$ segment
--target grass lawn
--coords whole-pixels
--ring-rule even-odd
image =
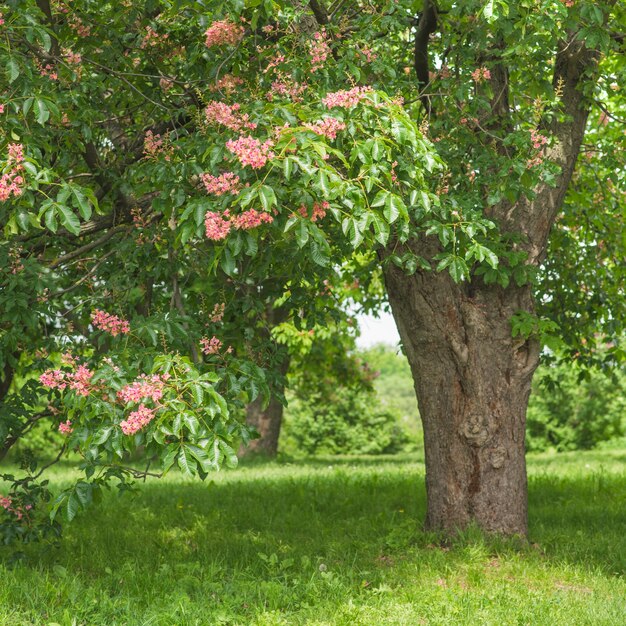
[[[205,484],[184,481],[177,475],[143,486],[137,498],[112,496],[67,527],[60,548],[36,546],[28,548],[26,559],[12,566],[0,565],[0,625],[52,625],[300,625],[523,624],[617,626],[626,623],[626,450],[529,456],[531,544],[486,540],[477,532],[468,532],[447,547],[419,529],[424,512],[423,466],[418,456],[320,460],[314,462],[251,465],[217,475]],[[55,482],[67,480],[70,469],[56,469]]]

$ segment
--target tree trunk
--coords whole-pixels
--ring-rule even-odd
[[[244,455],[254,455],[272,457],[276,456],[278,449],[278,442],[281,428],[284,406],[274,397],[272,397],[266,409],[262,408],[260,397],[247,406],[247,424],[254,426],[259,433],[260,437],[251,441],[246,448],[242,451]]]
[[[539,346],[536,340],[520,340],[511,336],[511,316],[518,310],[534,312],[530,288],[486,286],[471,283],[456,285],[446,272],[419,273],[409,276],[390,264],[384,273],[392,309],[412,371],[424,431],[427,501],[426,525],[428,529],[454,531],[475,523],[486,531],[526,536],[527,530],[527,487],[525,461],[525,417],[532,376],[538,364]]]

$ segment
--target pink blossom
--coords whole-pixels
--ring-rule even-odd
[[[475,69],[471,74],[472,78],[476,83],[480,83],[484,80],[490,80],[491,76],[490,70],[484,67],[480,67]]]
[[[146,30],[146,33],[140,45],[140,49],[144,49],[148,47],[154,47],[164,42],[168,39],[169,35],[167,34],[158,34],[155,30],[148,26]]]
[[[361,55],[362,53],[365,58],[365,59],[368,63],[372,63],[376,59],[378,55],[368,46],[364,46],[364,47],[360,49]]]
[[[328,117],[311,124],[305,124],[305,127],[318,135],[325,136],[332,140],[335,139],[339,131],[345,130],[346,124],[340,120],[332,117]]]
[[[281,54],[276,54],[269,62],[267,66],[263,71],[263,73],[267,73],[269,71],[273,68],[285,62],[285,56]]]
[[[120,424],[122,430],[125,435],[133,435],[148,424],[154,419],[156,409],[151,409],[142,404],[141,404],[136,411],[131,412],[126,420],[122,421]]]
[[[263,223],[273,223],[273,217],[269,213],[252,209],[247,210],[239,215],[234,217],[232,221],[233,221],[235,228],[239,229],[248,230],[258,227]]]
[[[368,86],[364,87],[355,87],[349,90],[342,90],[327,94],[322,100],[323,103],[327,108],[340,107],[350,108],[355,106],[369,94],[372,92],[372,88]]]
[[[271,150],[273,143],[270,139],[263,143],[257,139],[250,136],[241,136],[236,140],[230,140],[226,142],[226,148],[238,157],[242,165],[249,165],[254,169],[260,169],[271,159],[276,156]]]
[[[312,223],[322,219],[326,216],[326,212],[330,207],[329,201],[323,201],[321,203],[316,201],[313,205],[311,219]],[[299,209],[299,214],[303,217],[308,217],[308,211],[305,205],[301,205]]]
[[[53,370],[49,369],[44,372],[39,378],[41,384],[47,387],[52,389],[57,388],[61,390],[65,389],[67,385],[65,377],[65,373],[61,370]]]
[[[0,105],[0,114],[3,114],[5,110],[5,105],[1,104]]]
[[[125,386],[117,392],[117,397],[125,403],[132,402],[138,402],[148,398],[155,402],[161,399],[163,395],[163,390],[166,382],[169,378],[168,374],[164,375],[155,374],[150,376],[143,375],[132,383]]]
[[[213,91],[222,90],[228,94],[235,90],[238,86],[243,84],[245,82],[240,78],[234,76],[230,74],[227,74],[213,84],[209,86],[209,90]]]
[[[548,142],[548,138],[541,134],[534,129],[530,131],[531,139],[532,144],[534,149],[540,149],[544,147]]]
[[[314,34],[313,39],[309,44],[309,51],[311,63],[311,71],[315,72],[322,68],[331,52],[330,46],[329,46],[325,30],[323,30]]]
[[[72,422],[68,420],[59,424],[58,429],[62,434],[67,435],[71,434],[73,431]]]
[[[13,143],[8,145],[8,159],[9,163],[21,163],[24,159],[23,148],[22,144]]]
[[[243,26],[237,24],[227,19],[213,22],[205,32],[205,44],[207,48],[222,45],[235,45],[239,43],[243,37],[245,32]]]
[[[105,312],[101,310],[95,309],[91,315],[92,324],[97,328],[103,331],[109,332],[112,336],[116,336],[119,334],[128,334],[130,330],[129,322],[117,316]]]
[[[205,214],[205,232],[208,239],[215,241],[219,241],[225,239],[229,233],[231,228],[231,224],[226,215],[210,211]]]
[[[218,303],[220,304],[215,304],[210,317],[212,323],[217,323],[221,322],[224,316],[225,307],[225,303]]]
[[[217,337],[214,336],[210,339],[204,337],[199,341],[202,347],[202,351],[205,355],[209,355],[218,353],[221,349],[223,344]]]
[[[144,140],[144,155],[148,158],[157,158],[159,154],[163,153],[165,156],[165,160],[169,161],[171,157],[172,149],[171,145],[167,146],[165,139],[159,134],[155,134],[150,130],[148,130],[145,135]]]
[[[301,95],[307,88],[307,83],[298,83],[280,74],[278,78],[272,82],[271,89],[266,95],[268,101],[272,101],[276,95],[290,98],[293,102],[298,102],[302,100]]]
[[[90,370],[83,365],[80,365],[74,373],[68,375],[69,385],[70,388],[75,390],[78,395],[88,396],[91,390],[90,380],[94,374]]]
[[[222,102],[211,101],[205,109],[205,116],[208,123],[220,124],[234,131],[239,131],[245,128],[250,129],[256,129],[256,124],[249,121],[249,115],[237,113],[240,108],[239,104],[228,105]]]
[[[205,187],[208,194],[212,194],[219,196],[228,193],[238,193],[240,178],[232,172],[227,172],[216,177],[207,173],[202,174],[200,177]]]

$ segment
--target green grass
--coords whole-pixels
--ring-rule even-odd
[[[626,449],[594,452],[529,457],[531,544],[486,539],[473,530],[446,546],[419,529],[424,512],[423,466],[418,456],[318,460],[309,463],[252,465],[217,475],[206,484],[187,482],[176,476],[143,486],[138,497],[112,497],[68,526],[60,547],[29,547],[26,559],[12,566],[0,566],[0,625],[211,625],[215,624],[268,625],[487,624],[626,625]],[[67,479],[69,470],[61,468],[54,474],[56,483]]]

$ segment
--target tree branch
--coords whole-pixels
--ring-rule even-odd
[[[431,101],[429,96],[424,93],[430,81],[429,66],[428,45],[430,36],[437,28],[438,21],[437,16],[438,14],[436,4],[430,0],[424,0],[423,10],[420,16],[415,36],[414,53],[414,66],[418,80],[420,98],[428,116],[431,112]]]

